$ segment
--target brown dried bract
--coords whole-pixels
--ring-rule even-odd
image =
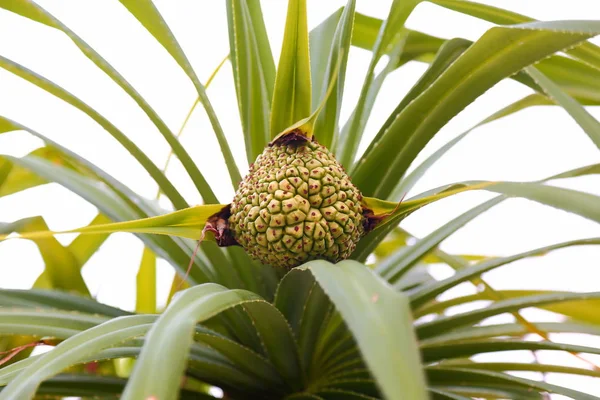
[[[389,216],[388,214],[380,215],[375,215],[373,210],[366,208],[363,204],[363,211],[362,213],[364,218],[363,221],[363,226],[365,234],[373,230],[380,223]]]
[[[231,215],[231,205],[227,205],[217,213],[209,217],[205,226],[203,232],[212,232],[218,245],[221,247],[240,245],[235,239],[229,225],[229,218]]]
[[[282,146],[289,145],[300,145],[305,143],[309,141],[309,139],[303,131],[297,128],[296,128],[282,135],[278,138],[269,143],[269,147],[272,147],[274,145],[278,145]]]

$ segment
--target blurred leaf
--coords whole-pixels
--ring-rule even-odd
[[[421,346],[426,346],[438,344],[447,344],[453,342],[460,342],[499,337],[511,336],[517,338],[521,338],[531,332],[522,323],[509,323],[507,324],[481,325],[470,326],[438,334],[430,338],[420,341]],[[600,327],[588,324],[583,324],[566,321],[561,322],[539,323],[533,323],[537,330],[549,333],[576,333],[600,336]],[[557,303],[539,307],[544,309],[548,307],[559,306],[569,303],[577,304],[594,302],[594,300],[583,300],[563,303]],[[534,291],[530,291],[534,294]]]
[[[307,19],[306,0],[288,0],[288,8],[281,52],[275,83],[271,113],[271,137],[273,138],[290,126],[311,114],[311,82]]]
[[[147,316],[128,316],[111,320],[86,330],[73,336],[57,345],[53,351],[45,353],[24,369],[14,378],[7,385],[0,393],[0,400],[6,400],[32,398],[41,382],[59,373],[64,369],[80,362],[89,354],[115,345],[125,340],[145,333],[149,328],[155,317]]]
[[[78,235],[67,247],[67,248],[79,263],[82,267],[108,238],[109,234],[99,234],[97,235]],[[102,214],[99,214],[90,222],[90,226],[106,224],[111,220]]]
[[[65,247],[53,237],[43,237],[32,239],[37,246],[45,264],[45,269],[37,279],[34,284],[35,288],[57,289],[77,292],[89,296],[90,293],[80,271],[82,266],[69,250]],[[13,223],[0,225],[0,238],[13,232],[24,234],[31,232],[47,231],[48,227],[42,217],[34,217],[17,221]]]
[[[316,121],[315,130],[320,143],[331,149],[337,138],[339,129],[338,124],[343,95],[347,63],[352,35],[355,5],[355,0],[349,0],[337,19],[335,14],[310,32],[310,67],[313,85],[312,94],[313,104],[319,104],[321,100],[326,94],[329,83],[333,80],[336,73],[335,68],[339,63],[339,71],[331,94],[326,101],[322,113]],[[341,56],[342,60],[338,61]]]
[[[48,183],[48,182],[28,169],[13,165],[10,161],[0,156],[0,197],[6,196],[12,194],[34,187]],[[42,147],[33,151],[29,154],[50,160],[55,163],[62,163],[60,153],[56,152],[52,147]]]
[[[301,267],[311,271],[320,285],[343,317],[356,340],[363,356],[374,377],[386,398],[391,400],[408,398],[413,399],[427,399],[425,381],[421,371],[421,362],[417,350],[416,340],[412,326],[412,317],[405,297],[396,292],[374,273],[363,265],[353,261],[342,261],[334,267],[329,262],[319,261],[312,261]],[[378,340],[372,340],[376,333]]]
[[[232,185],[236,188],[241,178],[235,160],[221,126],[204,87],[196,74],[174,35],[154,4],[151,0],[119,0],[127,9],[161,45],[165,48],[194,84],[200,100],[210,120],[228,169]],[[216,203],[219,201],[214,196],[206,195],[208,185],[196,165],[180,143],[171,132],[170,135],[163,135],[189,174],[192,180],[201,193],[206,203]]]
[[[432,321],[423,323],[416,327],[417,334],[421,340],[435,335],[440,332],[446,332],[461,326],[470,325],[489,317],[502,314],[508,312],[530,307],[536,307],[539,305],[558,303],[566,301],[587,300],[600,300],[600,292],[592,292],[590,293],[547,293],[497,301],[484,308],[453,315],[440,317]]]
[[[49,308],[70,311],[77,311],[83,313],[103,315],[111,317],[116,317],[131,314],[127,312],[98,302],[87,297],[54,290],[36,289],[21,290],[13,289],[0,289],[0,307],[28,308],[43,309]]]
[[[539,307],[546,310],[564,315],[572,319],[593,324],[600,325],[600,314],[597,312],[600,307],[600,300],[591,299],[589,300],[583,300],[572,302],[567,301],[559,303],[547,305],[543,305]],[[450,307],[480,300],[493,300],[488,293],[482,292],[476,294],[458,297],[442,302],[434,302],[419,308],[416,312],[419,315],[423,315],[442,312]],[[499,290],[498,293],[505,299],[517,298],[539,294],[548,294],[550,293],[565,294],[569,292],[557,292],[537,290]]]
[[[143,251],[141,262],[136,278],[136,312],[150,314],[156,313],[156,255],[149,249],[145,247]]]
[[[540,364],[528,363],[493,362],[461,362],[456,361],[452,362],[444,362],[443,368],[450,367],[466,368],[471,369],[495,371],[525,371],[551,373],[559,373],[595,377],[600,378],[600,372],[587,369],[563,366],[559,365]]]
[[[593,44],[587,42],[573,49],[566,49],[565,52],[577,56],[590,53],[592,58],[584,58],[585,62],[557,55],[550,56],[536,63],[536,67],[556,83],[565,91],[583,104],[600,104],[600,74],[598,70],[599,63],[598,51]],[[411,60],[423,61],[428,63],[439,50],[446,40],[415,31],[404,29],[407,33],[407,40],[402,54],[399,61],[394,67],[398,67]],[[352,44],[367,50],[371,50],[376,41],[377,33],[382,23],[380,19],[374,18],[356,12],[355,21],[355,27]],[[484,4],[450,0],[457,7],[461,7],[467,4],[490,9],[483,18],[499,24],[516,24],[535,21],[533,19],[524,17],[506,10],[494,8]],[[520,72],[509,77],[535,89],[539,90],[535,82],[524,73]],[[503,20],[502,14],[513,15]],[[587,63],[592,61],[591,65]]]
[[[429,363],[445,359],[460,358],[480,354],[509,351],[524,350],[544,350],[563,351],[577,353],[600,354],[600,349],[593,347],[545,341],[539,341],[499,338],[491,338],[493,339],[454,341],[445,343],[422,345],[421,350],[424,360]]]
[[[498,27],[490,29],[459,58],[424,92],[407,105],[382,136],[380,141],[363,155],[353,174],[354,183],[368,196],[387,197],[421,150],[445,123],[497,82],[536,61],[559,50],[573,45],[594,35],[595,29],[600,29],[600,25],[589,21],[575,21],[569,22],[555,21],[525,24],[514,27]],[[376,165],[381,159],[392,160],[385,169]],[[591,33],[577,33],[583,31]]]
[[[50,337],[60,339],[64,339],[70,337],[74,334],[103,323],[108,319],[106,316],[101,316],[69,311],[62,311],[43,309],[10,309],[2,308],[0,311],[0,334],[23,335],[29,335],[38,337]]]
[[[553,250],[568,247],[582,245],[600,245],[600,238],[590,238],[563,242],[547,246],[510,256],[494,258],[478,263],[456,272],[453,276],[419,289],[410,296],[412,307],[416,309],[446,290],[455,286],[460,283],[482,274],[500,266],[528,257],[546,253]]]
[[[230,53],[238,103],[244,135],[247,157],[249,162],[253,162],[264,149],[268,142],[270,137],[269,121],[275,80],[275,66],[263,18],[260,2],[256,0],[243,1],[239,0],[226,0],[229,33]]]
[[[389,282],[393,284],[400,278],[414,265],[436,246],[467,223],[487,210],[504,200],[505,196],[498,196],[481,204],[460,215],[417,242],[412,246],[405,247],[401,250],[396,252],[380,262],[376,268],[376,272]]]
[[[137,195],[125,192],[128,196],[129,201],[125,201],[119,190],[113,192],[112,188],[100,181],[79,174],[62,166],[52,164],[44,160],[31,156],[27,156],[23,158],[5,157],[13,163],[28,168],[47,180],[56,182],[79,195],[97,207],[104,214],[113,220],[122,221],[128,221],[135,220],[139,215],[129,206],[131,201],[136,201],[139,206],[156,213],[156,208],[148,206],[149,202]],[[170,262],[174,267],[180,269],[182,273],[186,273],[185,266],[187,266],[192,255],[194,243],[184,242],[182,238],[139,234],[139,238],[159,256]],[[213,274],[209,260],[200,263],[200,257],[206,257],[200,252],[188,276],[191,282],[199,283],[215,280]],[[188,235],[192,232],[198,232],[197,240],[203,227],[196,229],[184,228]],[[103,233],[96,227],[90,227],[96,233]],[[220,209],[216,204],[205,207],[213,207]],[[189,215],[189,209],[182,214]],[[41,234],[48,237],[49,232]]]
[[[96,122],[116,139],[142,166],[156,182],[175,207],[180,208],[187,206],[187,204],[183,198],[164,174],[136,144],[132,141],[119,129],[94,109],[72,94],[61,87],[38,74],[15,62],[0,56],[0,67],[22,78],[80,110]],[[34,133],[22,126],[20,126],[5,118],[0,118],[0,132],[23,129],[28,131]],[[211,194],[209,186],[204,192],[210,199]],[[0,7],[5,8],[5,4],[7,0],[0,0]],[[174,138],[173,134],[169,131],[165,135],[170,134]],[[27,7],[34,7],[32,4]],[[21,2],[18,4],[26,4]],[[178,151],[178,156],[181,155]]]
[[[494,387],[494,384],[507,384],[511,388],[521,388],[527,390],[526,394],[537,391],[559,394],[575,399],[582,400],[598,400],[597,397],[586,394],[582,392],[543,382],[535,381],[497,372],[485,371],[476,371],[465,369],[441,368],[427,369],[427,374],[428,378],[432,384],[448,383],[452,384],[460,381],[462,385],[468,386],[474,383]],[[509,397],[516,399],[522,397]]]
[[[101,376],[82,373],[80,374],[62,374],[43,382],[38,389],[36,399],[40,397],[51,398],[73,397],[94,398],[113,398],[121,394],[127,382],[127,379],[109,376]],[[206,394],[184,389],[180,394],[182,400],[214,400],[214,397]]]

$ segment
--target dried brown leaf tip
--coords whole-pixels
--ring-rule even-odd
[[[237,245],[239,245],[235,239],[229,225],[229,219],[231,215],[231,205],[227,205],[217,213],[209,217],[203,231],[203,237],[205,232],[210,232],[214,234],[217,244],[222,247]]]

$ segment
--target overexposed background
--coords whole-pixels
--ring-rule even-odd
[[[600,161],[598,150],[562,108],[534,107],[476,130],[433,167],[407,197],[444,184],[473,179],[530,181]],[[78,34],[115,66],[152,105],[173,131],[177,132],[197,95],[191,83],[166,52],[116,0],[36,0]],[[63,33],[0,9],[0,54],[32,69],[77,95],[121,129],[161,167],[169,154],[167,144],[137,105],[75,48]],[[147,174],[108,133],[81,112],[4,70],[0,70],[0,114],[35,129],[92,161],[143,196],[154,198],[157,188]],[[509,199],[469,224],[442,244],[446,252],[506,255],[569,239],[600,236],[600,226],[587,220],[521,199]],[[586,247],[560,250],[543,257],[518,262],[484,275],[495,288],[600,291],[599,248]],[[229,51],[224,1],[154,0],[203,82]],[[131,234],[113,234],[86,265],[83,274],[97,300],[131,310],[135,301],[135,279],[143,244]],[[41,214],[53,230],[63,230],[85,225],[96,215],[96,209],[76,195],[53,183],[0,199],[0,221],[6,222]],[[223,204],[234,196],[218,146],[204,110],[198,106],[181,139]],[[500,108],[532,92],[518,83],[505,80],[491,89],[445,127],[418,158],[418,162],[451,139]],[[493,25],[423,2],[408,20],[407,27],[445,38],[462,37],[475,40]],[[207,90],[243,174],[248,171],[230,65],[227,63]],[[21,240],[0,243],[0,288],[28,288],[43,269],[43,262],[35,244]],[[565,2],[539,0],[479,0],[542,20],[571,19],[600,19],[598,0],[572,0]],[[412,62],[389,75],[369,120],[360,153],[414,82],[427,69],[424,63]],[[431,205],[410,216],[402,225],[421,237],[490,196],[485,193],[466,193]],[[341,120],[345,122],[356,102],[371,55],[366,50],[351,48]],[[279,56],[287,3],[282,0],[262,0],[263,11],[276,63]],[[0,135],[0,153],[21,156],[42,145],[41,141],[20,131]],[[167,174],[192,205],[202,201],[177,160],[173,160]],[[583,378],[551,374],[549,381],[600,396],[600,383]],[[309,30],[346,2],[309,0]],[[357,11],[384,19],[391,1],[357,0]],[[591,176],[559,182],[562,186],[600,194],[600,177]],[[159,303],[164,304],[174,271],[166,262],[158,260]],[[588,367],[572,356],[539,352],[543,361]],[[557,339],[600,347],[600,341],[583,336],[560,335]],[[531,353],[506,353],[504,359],[531,359]],[[440,278],[451,274],[446,266],[433,266],[433,272]],[[525,316],[556,318],[552,314],[526,310]],[[58,239],[65,245],[73,238],[65,235]],[[494,321],[511,321],[511,316],[499,316]],[[598,109],[588,108],[598,118]],[[461,291],[473,290],[465,285]]]

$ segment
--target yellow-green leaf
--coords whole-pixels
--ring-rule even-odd
[[[118,232],[141,233],[171,235],[198,240],[208,218],[222,209],[224,205],[200,205],[159,216],[129,221],[105,224],[92,225],[64,231],[59,231],[41,230],[20,234],[21,238],[31,239],[46,238],[56,234],[65,233],[102,234]],[[8,236],[7,234],[0,235],[0,240],[6,240]]]
[[[136,312],[141,313],[156,313],[156,255],[149,248],[145,247],[143,252],[141,261],[136,278],[137,289],[136,292]]]

